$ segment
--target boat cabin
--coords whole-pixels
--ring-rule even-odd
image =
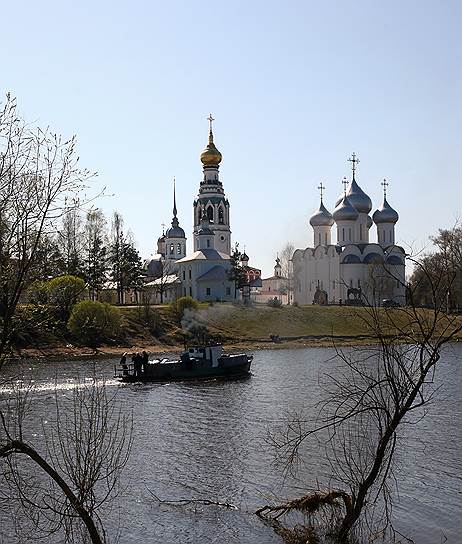
[[[195,347],[190,347],[186,352],[189,356],[190,359],[203,359],[211,361],[213,367],[218,367],[218,360],[222,354],[222,345],[213,345],[215,346]]]

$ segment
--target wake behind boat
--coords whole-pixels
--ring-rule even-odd
[[[143,362],[139,359],[132,362],[126,362],[123,357],[115,371],[115,377],[124,382],[152,382],[161,381],[216,378],[229,378],[244,377],[250,375],[250,367],[254,356],[243,354],[227,354],[223,352],[223,346],[219,344],[190,347],[182,353],[179,360],[171,360],[163,359],[147,360]]]

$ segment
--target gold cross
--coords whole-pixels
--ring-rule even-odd
[[[212,114],[209,114],[209,117],[206,119],[209,121],[210,127],[210,131],[212,131],[212,123],[215,119],[212,116]]]
[[[356,170],[357,165],[360,161],[357,157],[355,153],[353,151],[352,157],[347,160],[352,163],[352,167],[353,177],[354,178]]]
[[[324,191],[326,187],[324,185],[323,187],[322,181],[318,187],[317,187],[320,192],[321,200],[322,202],[323,195],[323,191]]]

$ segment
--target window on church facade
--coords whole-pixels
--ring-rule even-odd
[[[364,225],[360,224],[360,240],[364,239],[363,238],[363,226]]]
[[[360,288],[361,288],[361,281],[359,278],[357,281],[357,287]]]
[[[349,239],[351,242],[352,238],[352,231],[350,227],[349,229]]]
[[[207,216],[209,220],[209,221],[213,222],[214,215],[214,211],[212,206],[209,206],[207,209]]]
[[[207,287],[206,290],[206,294],[207,296],[211,295],[211,288]]]
[[[342,228],[342,241],[345,241],[345,228]]]
[[[218,214],[218,220],[219,224],[224,224],[224,217],[223,210],[220,206]]]
[[[327,245],[327,233],[325,233],[325,245]]]
[[[183,280],[187,279],[186,278],[186,274],[184,270],[183,271]]]
[[[181,245],[179,242],[177,245],[177,254],[181,255],[179,254],[181,254]]]
[[[210,239],[207,239],[207,248],[210,248]]]
[[[192,287],[189,287],[189,295],[192,296]]]
[[[188,272],[189,272],[189,279],[193,278],[192,277],[192,272],[190,268]]]
[[[333,280],[332,283],[332,289],[336,290],[335,289],[335,280]]]
[[[353,288],[353,281],[354,280],[350,279],[350,288]]]

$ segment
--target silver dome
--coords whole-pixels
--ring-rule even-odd
[[[173,238],[185,238],[185,233],[183,229],[181,227],[177,226],[173,226],[167,230],[166,233],[166,238],[170,239]]]
[[[390,206],[385,197],[383,202],[380,208],[375,211],[373,215],[373,220],[376,224],[385,223],[395,223],[398,221],[399,217],[398,213]]]
[[[359,215],[357,210],[351,203],[348,197],[345,195],[341,201],[335,209],[333,213],[333,218],[336,222],[343,221],[353,221],[357,219]]]
[[[327,210],[321,200],[319,208],[310,218],[309,222],[312,227],[323,226],[331,226],[335,223],[331,213]]]
[[[354,178],[353,179],[350,184],[346,194],[352,205],[356,208],[358,212],[363,213],[369,213],[372,208],[372,202],[370,198],[359,186]],[[343,200],[343,194],[336,200],[336,207]]]

